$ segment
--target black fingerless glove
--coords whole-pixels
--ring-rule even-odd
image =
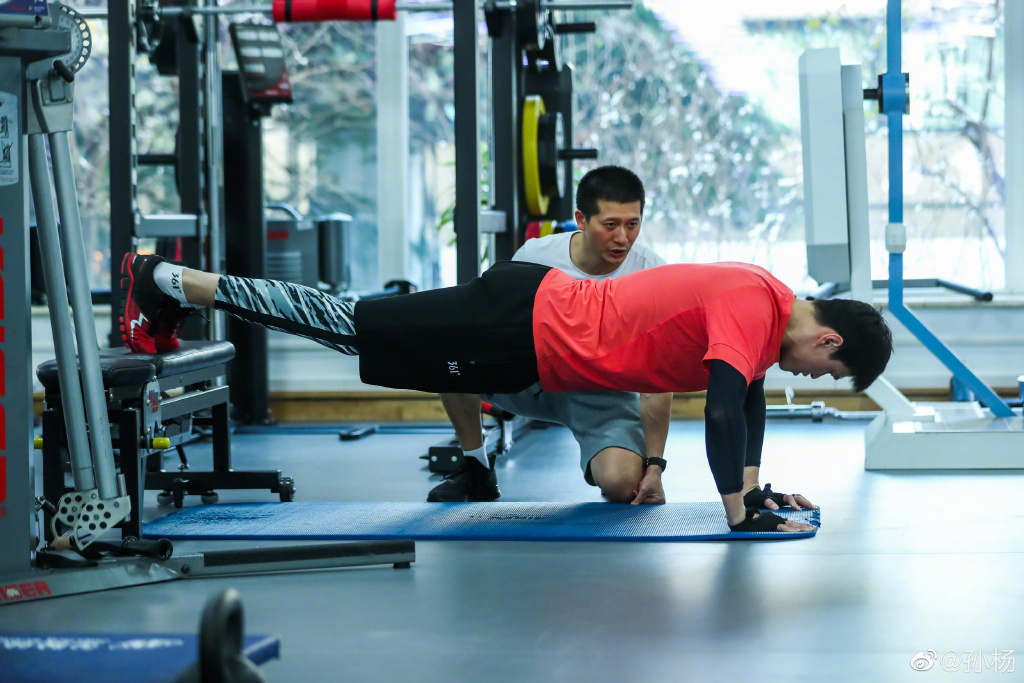
[[[753,489],[744,495],[743,501],[746,508],[764,509],[766,500],[771,500],[781,507],[788,504],[784,502],[784,494],[776,493],[771,490],[771,483],[765,485],[763,490]]]
[[[752,507],[746,507],[746,519],[734,525],[729,523],[730,530],[737,532],[776,532],[778,525],[786,523],[786,519],[770,512],[761,512],[757,509]]]

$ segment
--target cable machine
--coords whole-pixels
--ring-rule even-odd
[[[232,550],[175,555],[168,540],[139,540],[141,506],[141,458],[169,447],[176,434],[158,435],[157,430],[197,409],[226,404],[225,388],[205,381],[223,370],[222,358],[231,346],[223,342],[162,354],[126,354],[124,349],[98,351],[69,141],[73,128],[74,76],[88,61],[91,38],[85,19],[71,8],[42,0],[0,6],[0,249],[3,253],[0,317],[18,322],[0,336],[0,365],[4,385],[0,397],[0,594],[0,604],[202,576],[372,564],[406,567],[416,558],[411,542],[349,543],[266,549]],[[28,203],[30,187],[37,217],[42,266],[57,357],[49,371],[40,367],[50,422],[59,424],[58,433],[47,432],[33,445],[31,346],[28,229]],[[32,445],[44,449],[44,479],[59,474],[60,495],[37,497],[30,465]],[[62,456],[53,467],[46,450],[54,454],[66,449],[74,484],[65,492]],[[117,403],[119,412],[132,413],[133,429],[120,420],[112,430],[108,411]],[[160,382],[185,389],[180,403],[163,399]],[[102,539],[120,526],[120,542]],[[120,474],[112,450],[120,452]]]

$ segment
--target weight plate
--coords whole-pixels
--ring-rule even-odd
[[[565,172],[565,163],[559,159],[559,154],[565,147],[565,139],[563,119],[560,112],[544,113],[540,118],[538,128],[538,162],[541,191],[550,197],[555,196],[561,198],[564,194]]]
[[[543,194],[540,173],[539,146],[539,134],[540,118],[545,112],[544,100],[538,95],[530,95],[525,98],[523,107],[522,124],[522,156],[524,179],[524,190],[527,206],[531,215],[542,216],[546,214],[549,206],[549,197]]]
[[[547,12],[541,8],[540,0],[524,0],[517,5],[518,14],[517,21],[519,28],[519,38],[522,48],[528,51],[543,50],[547,38],[545,30],[548,21]]]

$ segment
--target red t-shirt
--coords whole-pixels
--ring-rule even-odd
[[[768,368],[778,362],[783,335],[791,315],[794,293],[761,267],[740,263],[666,265],[603,281],[577,280],[554,268],[544,279],[534,297],[533,329],[541,386],[548,391],[607,389],[651,393],[707,390],[710,361],[718,358],[732,365],[750,381],[763,377]]]

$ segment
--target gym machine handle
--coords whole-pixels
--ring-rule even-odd
[[[55,60],[53,63],[53,70],[67,83],[73,83],[75,79],[73,71],[65,64],[59,60]]]
[[[597,29],[596,22],[575,22],[573,23],[564,23],[554,25],[554,34],[572,34],[595,33]]]
[[[159,17],[243,14],[272,14],[275,22],[312,22],[336,20],[349,21],[367,21],[394,20],[396,12],[452,12],[452,0],[437,2],[397,2],[393,0],[273,0],[273,5],[243,5],[196,7],[161,6],[154,2],[140,4],[138,11],[140,17]],[[633,0],[540,0],[540,10],[633,10]],[[86,18],[107,18],[109,9],[98,7],[76,10],[79,15]],[[516,7],[508,0],[499,0],[493,3],[496,9],[508,10]]]
[[[564,149],[559,151],[558,156],[559,160],[598,159],[598,149]]]
[[[289,204],[282,202],[273,201],[271,202],[264,202],[264,208],[266,209],[279,210],[287,213],[292,216],[295,220],[300,221],[304,219],[303,215],[296,209]]]

